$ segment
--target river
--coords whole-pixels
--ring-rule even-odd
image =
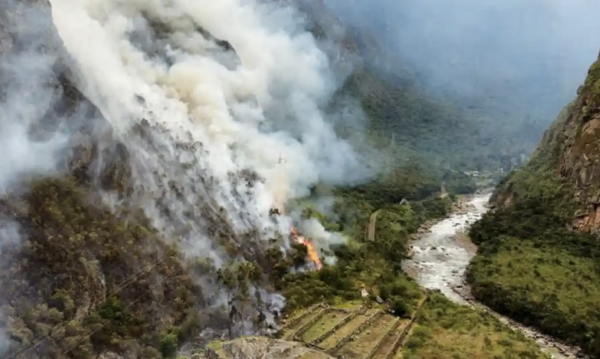
[[[412,243],[412,257],[403,263],[404,270],[410,275],[417,280],[420,285],[429,289],[438,289],[451,300],[460,304],[474,306],[493,313],[503,322],[515,330],[519,330],[536,341],[543,351],[558,359],[586,358],[578,354],[578,349],[563,344],[531,328],[526,327],[494,312],[480,303],[474,300],[464,279],[466,270],[471,260],[475,255],[477,250],[476,246],[472,244],[466,235],[469,226],[480,218],[486,212],[490,194],[485,193],[466,197],[462,204],[457,207],[450,216],[434,224],[428,229],[422,229],[420,235]]]

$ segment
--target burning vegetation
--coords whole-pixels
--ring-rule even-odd
[[[297,243],[304,245],[307,249],[307,254],[311,262],[313,262],[317,270],[320,270],[322,267],[322,263],[317,250],[313,242],[307,238],[299,234],[297,230],[292,226],[291,231],[292,236]]]
[[[307,249],[307,255],[309,259],[315,266],[317,270],[321,269],[323,265],[319,255],[316,247],[312,241],[304,236],[301,235],[296,228],[292,226],[291,229],[291,235],[295,242],[304,245]],[[272,208],[269,213],[271,215],[282,215],[284,211],[281,211],[277,208]]]

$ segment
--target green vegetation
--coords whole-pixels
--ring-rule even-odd
[[[73,180],[48,178],[32,184],[28,193],[22,198],[4,198],[0,204],[0,213],[5,220],[16,220],[27,235],[19,249],[2,251],[2,261],[9,264],[0,273],[3,294],[2,298],[10,298],[10,303],[2,303],[10,316],[17,318],[10,328],[11,339],[18,347],[13,352],[16,358],[47,357],[90,358],[100,351],[128,352],[146,358],[168,358],[174,355],[178,343],[192,337],[199,325],[198,315],[202,302],[200,288],[194,284],[182,266],[179,250],[167,245],[145,226],[120,221],[101,205],[86,197]]]
[[[523,323],[536,326],[545,332],[581,346],[587,353],[600,356],[600,295],[600,285],[598,267],[600,263],[600,244],[595,236],[576,233],[567,229],[565,220],[552,211],[553,204],[530,198],[486,216],[473,226],[470,234],[473,241],[480,246],[478,255],[471,264],[468,275],[474,296],[494,309]]]
[[[600,106],[600,57],[591,67],[589,71],[588,76],[584,85],[590,92],[591,101],[590,106]]]
[[[312,210],[304,212],[309,216],[317,216],[324,220],[326,226],[335,226],[349,238],[347,244],[336,246],[333,250],[338,262],[335,266],[325,266],[321,271],[304,273],[284,274],[279,284],[287,299],[287,305],[289,310],[310,305],[324,300],[330,303],[360,299],[360,289],[362,284],[371,289],[379,288],[379,294],[383,300],[392,303],[403,301],[410,307],[422,296],[417,284],[402,273],[400,263],[407,255],[408,235],[416,230],[424,220],[445,213],[449,208],[449,199],[430,199],[411,205],[388,204],[379,215],[376,226],[377,239],[373,242],[366,241],[365,232],[371,213],[376,209],[375,204],[379,204],[380,197],[369,197],[368,193],[349,190],[340,191],[337,209],[339,216],[335,221]]]
[[[387,135],[390,140],[410,151],[406,156],[417,154],[425,155],[435,163],[442,159],[449,160],[450,152],[454,155],[467,154],[471,148],[467,147],[473,144],[472,138],[476,135],[477,128],[456,108],[426,96],[413,87],[400,86],[392,82],[387,81],[370,71],[358,71],[349,78],[343,90],[351,96],[355,96],[360,99],[362,107],[369,119],[371,131]]]
[[[450,210],[450,197],[442,199],[434,196],[410,198],[409,204],[399,204],[394,200],[401,197],[368,190],[368,186],[334,191],[338,199],[334,219],[319,213],[309,207],[305,210],[304,215],[318,217],[326,227],[340,230],[348,237],[348,243],[333,248],[338,261],[335,266],[326,266],[318,272],[284,274],[278,284],[287,298],[287,311],[297,311],[316,303],[323,302],[342,307],[360,303],[360,288],[364,285],[371,295],[370,303],[374,305],[377,297],[399,318],[410,318],[425,293],[417,284],[402,271],[400,263],[407,255],[408,237],[426,220],[443,216]],[[511,330],[490,315],[452,303],[440,293],[429,293],[430,298],[418,315],[418,323],[402,354],[406,358],[544,358],[536,344]],[[381,209],[377,218],[375,242],[366,241],[365,233],[370,214],[377,209]],[[424,181],[412,191],[412,195],[429,194],[426,188],[428,182]],[[412,182],[406,175],[407,181],[397,184],[398,188],[408,188]],[[387,190],[394,194],[395,182],[388,187],[382,187],[383,193]]]
[[[487,214],[471,228],[470,237],[479,247],[479,252],[469,268],[468,279],[475,297],[495,310],[528,325],[533,325],[547,333],[582,347],[584,351],[595,356],[600,355],[600,279],[598,270],[600,262],[600,243],[594,235],[574,232],[568,228],[576,207],[573,194],[575,185],[567,180],[561,180],[555,170],[563,142],[559,133],[560,126],[554,125],[547,135],[546,141],[535,154],[528,166],[512,174],[500,183],[495,199],[501,206],[497,211]],[[557,122],[564,121],[564,113]]]
[[[378,219],[376,239],[374,243],[363,242],[360,238],[350,239],[348,244],[337,247],[338,264],[334,266],[326,266],[319,272],[286,275],[281,285],[288,300],[288,310],[295,310],[322,301],[327,302],[332,305],[345,307],[350,303],[358,304],[360,286],[364,284],[371,294],[371,304],[378,295],[394,314],[402,318],[409,318],[415,311],[417,302],[426,294],[409,278],[400,270],[398,258],[403,258],[406,254],[406,242],[402,240],[394,242],[394,238],[403,238],[406,232],[412,229],[419,217],[408,205],[394,211],[389,209],[381,212]],[[417,324],[402,353],[404,358],[544,358],[534,342],[513,331],[492,316],[451,302],[440,293],[433,292],[417,316]]]
[[[470,279],[474,285],[473,293],[495,308],[501,308],[504,313],[529,325],[535,325],[556,336],[584,346],[591,354],[598,355],[598,340],[600,320],[598,313],[600,309],[600,276],[597,259],[574,254],[567,248],[560,248],[512,237],[500,237],[501,244],[496,247],[497,252],[493,255],[479,257],[473,263],[472,275]]]
[[[447,300],[440,292],[431,295],[419,313],[418,318],[413,330],[402,351],[403,358],[414,359],[452,358],[456,359],[487,358],[545,358],[533,341],[526,338],[522,333],[513,331],[500,322],[491,314],[474,310],[468,307],[456,305]]]
[[[368,125],[369,133],[381,143],[392,144],[396,147],[395,159],[417,159],[431,167],[446,171],[451,170],[488,170],[495,171],[501,168],[509,170],[521,164],[521,156],[528,157],[537,139],[525,141],[521,138],[522,132],[515,120],[511,128],[506,121],[498,121],[497,117],[484,116],[465,107],[455,105],[433,94],[417,83],[409,83],[389,76],[385,78],[376,72],[368,69],[362,69],[353,73],[347,80],[338,95],[357,99],[369,121]]]

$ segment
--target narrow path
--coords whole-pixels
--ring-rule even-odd
[[[377,217],[381,210],[376,210],[378,211],[373,212],[370,217],[368,230],[367,235],[367,240],[372,242],[375,240],[376,224]]]
[[[473,306],[489,312],[498,317],[503,323],[535,340],[543,351],[558,359],[582,358],[577,356],[578,349],[565,345],[551,337],[541,334],[535,329],[526,327],[493,311],[473,298],[464,279],[465,273],[469,263],[476,253],[476,248],[466,236],[466,232],[472,223],[479,219],[487,210],[487,203],[491,194],[479,194],[471,197],[468,202],[460,206],[449,217],[438,222],[432,226],[422,235],[412,242],[412,257],[403,263],[403,269],[420,283],[423,287],[431,289],[438,289],[450,299],[460,304]]]

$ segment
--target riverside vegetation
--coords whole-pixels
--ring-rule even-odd
[[[319,272],[291,273],[285,274],[278,283],[286,297],[288,310],[295,314],[316,303],[325,302],[335,307],[346,307],[360,301],[360,290],[363,286],[370,292],[370,300],[375,306],[378,300],[400,318],[408,318],[415,312],[418,303],[426,294],[429,298],[418,313],[414,330],[403,347],[402,355],[407,358],[466,358],[479,357],[496,358],[540,358],[544,357],[532,341],[508,328],[491,315],[452,303],[440,293],[427,293],[401,270],[401,261],[408,256],[407,249],[411,234],[427,220],[444,217],[451,208],[451,197],[439,198],[437,192],[421,197],[411,197],[410,204],[399,204],[391,200],[387,202],[375,193],[354,188],[334,191],[340,205],[336,207],[336,220],[326,216],[307,206],[303,215],[317,217],[330,229],[341,231],[348,237],[348,243],[332,248],[338,260],[335,266],[324,266]],[[376,224],[376,236],[373,242],[367,240],[365,234],[369,221],[369,216],[375,209],[380,209]],[[415,193],[428,193],[421,186]]]

